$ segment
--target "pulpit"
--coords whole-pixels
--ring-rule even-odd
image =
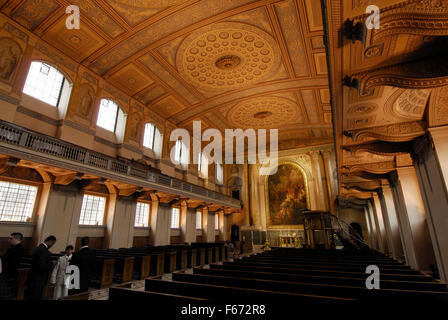
[[[335,248],[334,229],[332,223],[332,215],[330,212],[312,211],[305,211],[304,214],[305,243],[305,248],[324,248],[326,249]]]

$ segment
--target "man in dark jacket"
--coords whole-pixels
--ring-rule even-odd
[[[22,243],[23,239],[23,235],[20,233],[12,233],[8,241],[11,247],[7,251],[5,255],[1,258],[2,264],[3,274],[9,278],[17,278],[17,270],[19,267],[20,261],[24,254],[24,249]]]
[[[56,240],[55,236],[50,236],[45,239],[45,241],[39,245],[35,251],[32,256],[32,260],[31,269],[29,273],[27,284],[28,288],[28,299],[33,300],[40,300],[42,296],[43,290],[49,278],[49,274],[53,267],[53,263],[51,260],[51,255],[49,249],[55,244]]]
[[[78,267],[80,272],[80,290],[71,290],[70,294],[75,294],[85,292],[87,292],[89,289],[91,275],[94,270],[95,264],[95,252],[91,250],[88,246],[90,241],[89,237],[83,237],[81,240],[81,247],[79,251],[73,254],[73,256],[71,260],[70,265],[74,265]]]
[[[18,269],[22,258],[24,254],[24,249],[22,243],[23,239],[23,235],[20,233],[12,233],[8,240],[10,246],[5,255],[1,257],[2,267],[2,273],[0,276],[0,300],[10,300],[17,296],[17,287]]]

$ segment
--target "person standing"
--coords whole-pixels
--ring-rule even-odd
[[[2,258],[2,262],[3,272],[6,276],[13,278],[17,278],[17,270],[19,267],[20,261],[24,254],[24,249],[22,243],[23,239],[23,235],[20,233],[12,233],[8,240],[10,247]]]
[[[42,297],[43,290],[48,280],[49,274],[53,267],[53,263],[52,263],[49,249],[56,243],[56,239],[54,236],[50,236],[45,239],[45,241],[38,246],[32,255],[32,261],[27,283],[28,289],[27,295],[29,300],[40,300]]]
[[[83,237],[81,240],[81,246],[80,250],[73,254],[71,261],[71,265],[74,265],[78,267],[80,272],[80,290],[74,290],[69,294],[75,294],[85,292],[87,292],[89,289],[91,275],[94,270],[95,262],[96,257],[94,251],[91,250],[88,245],[90,240],[89,237]]]
[[[54,296],[54,301],[59,299],[68,296],[68,287],[66,281],[67,277],[66,270],[69,265],[72,258],[73,246],[70,245],[66,247],[65,254],[59,258],[57,263],[53,270],[50,281],[51,284],[55,285]]]
[[[18,270],[21,260],[24,254],[24,249],[22,243],[23,239],[23,235],[20,233],[12,233],[8,240],[10,246],[5,254],[1,259],[1,264],[2,274],[0,277],[0,299],[4,299],[8,300],[12,299],[17,296],[17,292]]]

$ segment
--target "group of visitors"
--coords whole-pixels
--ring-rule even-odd
[[[49,236],[36,248],[31,256],[31,265],[26,283],[26,298],[30,300],[41,300],[46,285],[49,283],[50,287],[54,287],[54,293],[53,298],[56,300],[70,295],[87,292],[89,288],[90,277],[94,267],[95,259],[95,253],[89,247],[89,238],[85,237],[81,239],[81,249],[73,254],[75,248],[71,245],[67,246],[63,255],[59,257],[56,264],[52,261],[50,249],[56,242],[56,236]],[[8,250],[0,259],[0,300],[12,300],[17,297],[19,268],[26,251],[23,246],[23,234],[18,233],[12,233],[8,240],[9,246]],[[71,265],[78,266],[80,278],[79,280],[80,288],[78,289],[69,290],[71,278],[71,274],[67,272],[67,267]]]

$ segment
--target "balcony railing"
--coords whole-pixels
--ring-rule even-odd
[[[149,171],[135,166],[122,160],[115,159],[99,153],[65,142],[61,140],[43,135],[0,120],[0,142],[2,142],[46,154],[66,160],[73,161],[82,164],[120,174],[142,179],[153,184],[167,187],[182,194],[188,193],[194,194],[228,203],[234,207],[241,207],[241,201],[220,193],[174,178]]]

